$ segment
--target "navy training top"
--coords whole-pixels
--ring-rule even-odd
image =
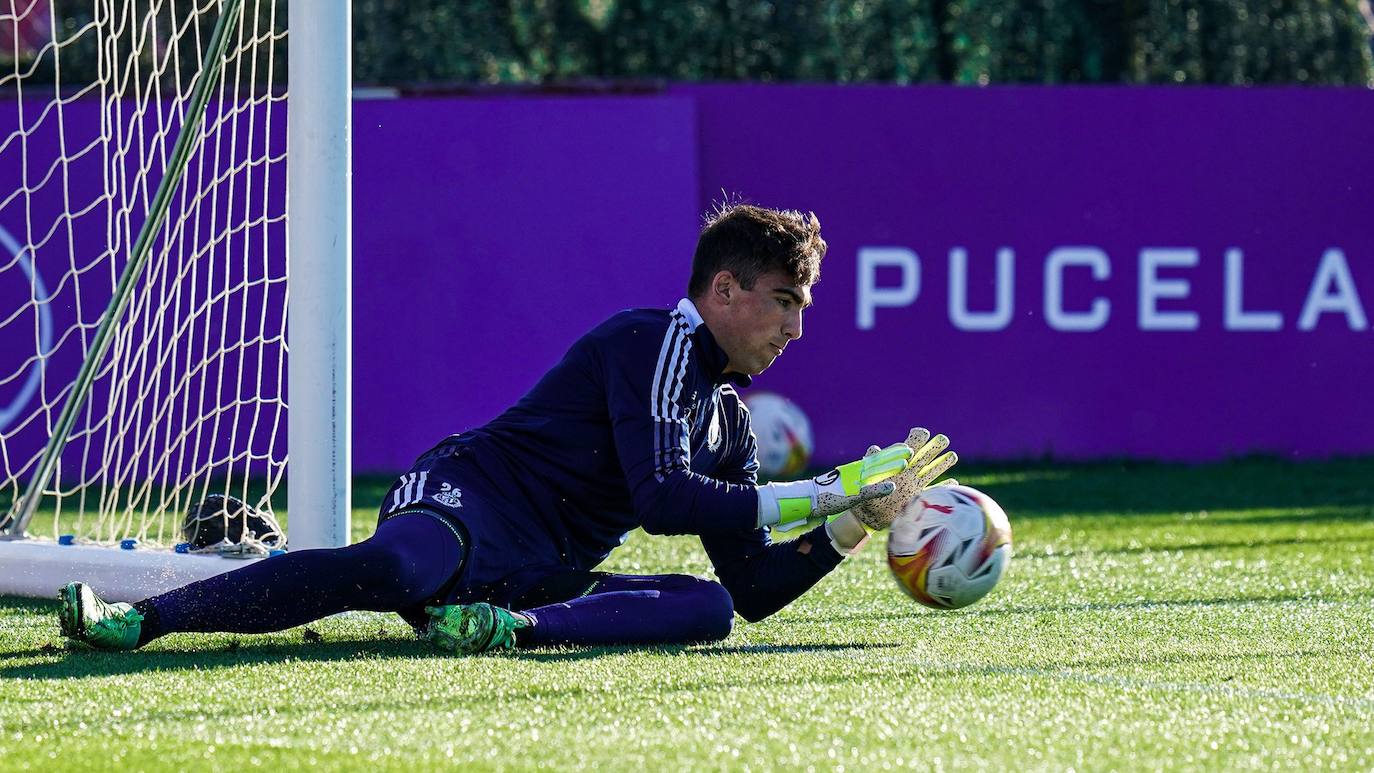
[[[772,543],[766,530],[756,527],[758,502],[756,445],[747,411],[734,387],[750,384],[748,375],[723,373],[728,359],[688,298],[671,310],[637,309],[620,312],[587,333],[512,407],[482,427],[449,438],[439,445],[465,446],[499,496],[550,534],[569,567],[588,570],[600,564],[637,526],[652,534],[699,534],[717,572],[746,619],[764,617],[797,597],[842,560],[823,533],[806,535],[817,548],[800,554],[795,543]]]

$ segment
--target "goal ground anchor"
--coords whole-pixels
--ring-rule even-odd
[[[89,585],[107,601],[137,601],[200,580],[242,567],[263,558],[226,558],[214,555],[180,554],[164,549],[143,549],[125,550],[97,545],[60,545],[52,540],[29,538],[25,539],[0,540],[0,596],[11,595],[39,598],[55,598],[59,588],[69,582],[80,581]]]

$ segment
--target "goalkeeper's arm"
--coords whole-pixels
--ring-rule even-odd
[[[844,507],[863,496],[884,492],[881,479],[903,471],[911,454],[910,447],[899,445],[872,452],[859,462],[844,465],[818,478],[804,481],[769,484],[759,487],[759,525],[791,527],[808,522],[823,522],[798,538],[774,544],[764,529],[704,533],[700,538],[723,585],[730,593],[738,613],[751,622],[769,616],[801,596],[867,540],[867,532],[851,512],[834,515],[836,507]],[[867,488],[863,495],[856,493]]]
[[[867,499],[798,538],[782,543],[772,543],[762,528],[746,532],[704,534],[701,539],[723,585],[729,590],[739,614],[751,622],[767,617],[798,598],[845,558],[866,543],[869,528],[886,528],[891,518],[877,518],[865,508],[901,509],[894,494],[885,498]],[[904,447],[870,448],[863,461],[843,466],[815,480],[810,488],[798,483],[771,484],[760,488],[762,521],[775,510],[761,501],[766,496],[788,499],[780,494],[815,492],[827,486],[830,477],[851,478],[850,488],[861,487],[864,480],[896,485],[902,495],[914,495],[958,461],[953,452],[942,453],[949,443],[942,434],[931,439],[929,432],[919,427],[911,431]],[[826,514],[823,507],[811,507],[797,500],[785,507],[808,520]],[[900,466],[892,463],[893,458],[904,458]],[[781,514],[785,506],[779,503],[775,511]],[[915,448],[914,455],[901,450]]]
[[[914,454],[913,449],[904,443],[897,443],[886,448],[870,451],[860,460],[843,465],[809,480],[765,484],[759,488],[757,525],[761,527],[779,526],[786,529],[839,514],[862,502],[886,496],[895,490],[895,484],[887,480],[905,471]]]
[[[636,504],[646,532],[662,534],[680,534],[735,530],[743,526],[795,528],[809,523],[815,525],[862,502],[889,495],[896,485],[886,480],[904,471],[913,454],[909,446],[899,443],[866,455],[862,460],[840,466],[815,478],[800,481],[771,483],[756,487],[724,482],[690,472],[685,464],[685,453],[673,461],[668,473],[655,476],[640,475],[634,488]],[[741,523],[740,500],[751,488],[755,494],[752,523]]]
[[[812,588],[819,580],[841,563],[848,551],[837,550],[830,534],[832,524],[819,526],[791,540],[774,543],[763,529],[703,534],[701,540],[718,578],[730,594],[737,612],[749,622],[758,621],[783,608]],[[853,521],[859,532],[864,530]]]

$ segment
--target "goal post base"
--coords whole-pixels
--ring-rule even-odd
[[[24,539],[20,540],[0,540],[0,595],[55,599],[59,588],[69,582],[80,581],[90,586],[106,601],[138,601],[183,585],[243,567],[263,558],[228,558],[212,555],[180,554],[167,550],[141,549],[129,550],[93,545],[61,545],[50,540]]]

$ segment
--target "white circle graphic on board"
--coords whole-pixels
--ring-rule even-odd
[[[6,430],[21,414],[37,390],[52,347],[52,315],[49,306],[51,299],[34,261],[32,251],[18,243],[7,230],[0,226],[0,246],[9,251],[26,275],[31,287],[31,296],[38,310],[39,334],[39,348],[36,365],[30,367],[30,371],[18,393],[7,406],[0,407],[0,432]]]

